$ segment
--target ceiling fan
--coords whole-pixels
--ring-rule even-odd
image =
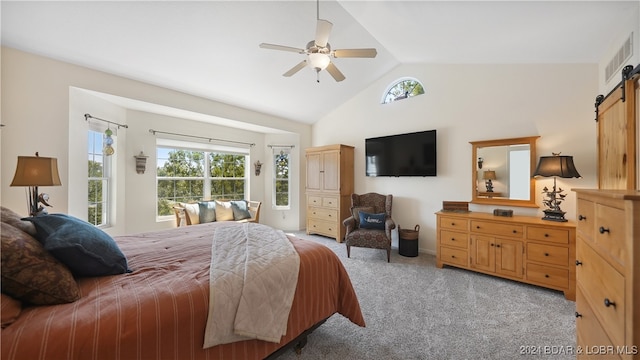
[[[319,0],[317,2],[317,22],[315,39],[308,42],[305,49],[266,43],[259,44],[260,48],[284,51],[294,52],[308,56],[307,58],[299,63],[282,75],[289,78],[307,65],[316,71],[318,77],[316,82],[319,82],[319,72],[325,69],[338,83],[346,78],[331,61],[331,57],[336,58],[374,58],[377,54],[376,48],[346,49],[337,49],[333,50],[328,42],[328,39],[332,29],[332,23],[319,17]]]

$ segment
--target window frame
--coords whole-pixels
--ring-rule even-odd
[[[391,83],[387,87],[383,93],[381,101],[382,104],[387,104],[424,94],[427,93],[424,84],[419,80],[415,78],[411,77],[403,77],[398,79]],[[387,100],[391,94],[392,90],[399,85],[406,83],[407,82],[416,82],[422,88],[422,92],[416,94],[408,93],[407,96],[396,95],[393,99]]]
[[[272,146],[273,175],[272,176],[272,209],[277,210],[291,210],[291,164],[292,166],[291,157],[291,147],[287,146],[286,147],[278,146]],[[286,181],[287,185],[287,205],[281,205],[277,204],[278,199],[278,195],[277,186],[279,182]],[[288,175],[286,179],[282,178],[283,179],[278,178],[278,156],[281,156],[281,153],[287,155],[287,175]]]
[[[87,221],[95,226],[99,228],[108,228],[112,226],[111,212],[115,205],[115,202],[112,196],[114,183],[112,178],[115,159],[115,154],[108,156],[104,155],[103,151],[104,143],[104,132],[108,127],[93,125],[87,131],[88,143],[87,150],[88,156],[95,160],[97,154],[102,158],[102,177],[95,177],[89,176],[89,170],[87,167]],[[102,198],[100,202],[93,202],[89,195],[90,184],[93,180],[102,182]],[[89,216],[90,203],[95,206],[100,203],[102,204],[102,222],[99,224],[94,224],[92,220]],[[117,150],[117,132],[114,130],[112,137],[114,141],[112,145]],[[100,145],[98,149],[95,139],[100,137]],[[90,144],[94,144],[93,149],[89,149]],[[93,141],[90,137],[94,137]],[[87,161],[96,161],[92,160]]]

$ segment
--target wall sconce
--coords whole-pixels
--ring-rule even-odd
[[[28,199],[29,215],[34,216],[47,213],[46,209],[38,204],[42,203],[47,206],[51,206],[48,202],[48,195],[44,193],[38,195],[38,186],[60,186],[61,182],[59,176],[57,162],[57,158],[42,157],[36,152],[35,156],[18,156],[18,160],[14,177],[10,186],[28,186]]]
[[[479,157],[477,163],[479,169],[482,169],[483,165],[483,161],[484,161],[482,157]]]
[[[259,160],[254,163],[255,171],[255,175],[258,176],[259,176],[261,171],[261,167],[263,164],[262,162],[261,164]]]
[[[144,155],[142,150],[139,154],[140,155],[135,155],[134,157],[136,160],[136,172],[139,174],[144,174],[144,173],[146,169],[146,163],[148,156]]]
[[[543,210],[546,215],[541,219],[553,221],[564,222],[568,221],[564,217],[565,212],[561,210],[560,205],[566,196],[566,194],[562,194],[564,190],[560,188],[556,188],[556,177],[569,178],[579,178],[581,177],[574,165],[572,156],[560,156],[560,153],[552,153],[554,156],[546,156],[540,157],[538,165],[532,177],[554,177],[553,190],[549,190],[546,186],[542,189],[545,196],[543,203],[548,209]]]

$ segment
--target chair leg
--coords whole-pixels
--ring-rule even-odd
[[[389,264],[390,261],[390,257],[391,249],[389,248],[387,248],[387,258]]]
[[[349,259],[350,257],[350,250],[351,246],[350,245],[346,245],[347,251],[347,255]]]

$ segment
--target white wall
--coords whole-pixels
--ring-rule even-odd
[[[50,194],[54,207],[50,212],[68,213],[78,217],[86,217],[86,124],[83,114],[88,112],[94,116],[128,124],[131,128],[119,131],[117,153],[120,166],[117,170],[118,204],[115,215],[117,224],[109,233],[118,234],[164,228],[172,225],[172,222],[156,222],[151,195],[155,188],[154,170],[140,175],[135,172],[134,155],[140,152],[142,143],[147,154],[154,155],[153,136],[147,132],[150,127],[162,127],[168,131],[179,129],[181,133],[219,133],[236,138],[249,137],[257,143],[251,154],[252,159],[267,163],[264,159],[268,136],[264,133],[250,132],[160,116],[139,111],[131,111],[85,94],[81,89],[122,97],[266,127],[285,133],[295,142],[294,152],[300,152],[311,145],[311,126],[162,88],[8,48],[2,46],[1,83],[2,123],[6,125],[1,131],[1,171],[0,204],[24,215],[28,213],[23,188],[9,187],[19,155],[31,155],[38,151],[41,156],[57,157],[62,186],[40,189]],[[284,220],[280,213],[271,216],[271,206],[264,206],[261,215],[272,226],[290,230],[299,230],[304,223],[303,189],[298,188],[292,198],[296,200]],[[270,179],[266,176],[251,176],[251,195],[265,202]],[[292,182],[300,183],[300,167],[292,173]],[[148,168],[153,170],[154,163],[150,161]]]
[[[576,187],[596,187],[596,133],[593,104],[598,88],[597,65],[567,64],[563,65],[410,65],[400,66],[318,122],[313,127],[313,146],[341,143],[355,146],[355,193],[372,192],[394,194],[393,219],[404,228],[413,228],[416,224],[420,225],[420,251],[435,252],[435,213],[442,208],[442,200],[470,201],[472,188],[471,179],[472,165],[470,141],[508,138],[539,135],[537,157],[557,152],[572,156],[582,179],[558,179],[558,185],[568,193],[567,200],[561,205],[568,219],[575,219],[575,196],[569,189]],[[437,129],[438,177],[372,178],[365,176],[364,139],[370,137]],[[425,94],[388,104],[380,104],[382,93],[390,83],[405,76],[415,77],[425,85]],[[512,208],[515,214],[542,216],[542,209]],[[552,185],[552,179],[537,180],[536,194],[540,194],[542,187]],[[505,206],[471,206],[474,211],[491,211]],[[541,207],[541,195],[536,201]]]

